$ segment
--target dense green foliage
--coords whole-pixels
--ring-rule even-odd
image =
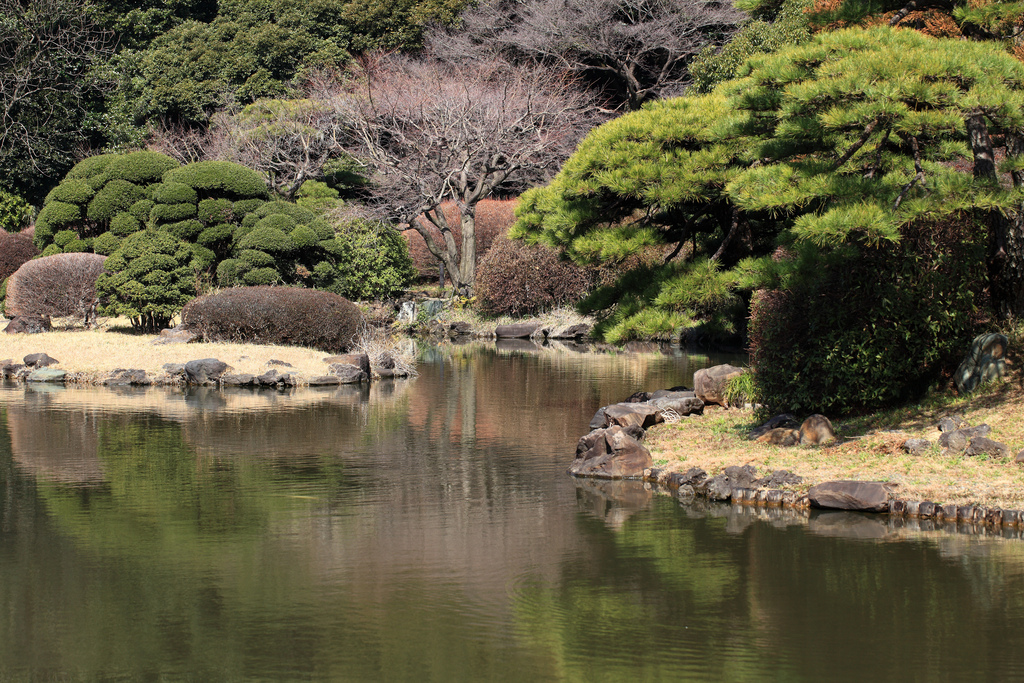
[[[17,232],[29,225],[32,217],[32,210],[30,205],[20,196],[0,188],[0,230],[8,232]]]
[[[898,368],[888,367],[883,376],[850,373],[840,395],[826,400],[831,385],[814,385],[800,374],[804,395],[787,399],[804,406],[861,407],[901,397],[922,381],[922,367],[934,375],[969,329],[968,312],[977,300],[949,304],[935,293],[967,292],[963,284],[980,269],[972,246],[991,238],[1011,247],[1020,242],[1016,222],[992,217],[1014,212],[1021,200],[1014,144],[1024,127],[1024,66],[993,45],[929,38],[918,33],[881,28],[821,34],[806,44],[750,59],[738,72],[739,79],[721,84],[713,93],[654,105],[594,130],[550,186],[524,195],[515,234],[563,248],[578,262],[614,262],[659,245],[666,256],[664,267],[631,272],[601,295],[605,335],[620,340],[699,322],[742,324],[742,299],[758,288],[780,290],[800,301],[815,293],[856,264],[873,264],[903,279],[872,281],[870,277],[843,292],[842,309],[860,311],[860,316],[825,316],[831,345],[801,360],[817,367],[843,362],[862,367],[868,352],[903,355]],[[980,239],[964,233],[957,249],[935,250],[926,239],[906,239],[919,226],[939,225],[962,216],[977,216]],[[1021,311],[1021,268],[999,270],[991,258],[987,264],[992,296],[1009,291],[1002,303]],[[1011,147],[1002,186],[983,164],[993,151],[983,143],[997,133],[1006,133],[994,143]],[[892,326],[876,323],[904,314],[898,325],[933,342],[891,348]],[[956,252],[970,272],[937,268],[934,258]],[[779,244],[802,255],[797,259],[768,257]],[[862,351],[827,355],[855,341]],[[896,290],[902,297],[883,303]]]
[[[350,221],[339,226],[336,239],[338,246],[338,272],[337,283],[330,290],[351,299],[367,300],[388,298],[405,287],[416,276],[407,243],[400,233],[386,226],[360,221]]]
[[[163,231],[150,229],[135,233],[127,237],[120,246],[105,262],[105,273],[97,279],[96,288],[103,302],[100,312],[105,315],[129,317],[134,328],[151,331],[157,331],[167,326],[168,322],[195,294],[195,273],[191,265],[193,254],[188,244]]]

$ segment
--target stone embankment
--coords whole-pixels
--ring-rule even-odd
[[[602,479],[640,479],[686,503],[698,499],[752,506],[870,512],[940,524],[1024,530],[1024,510],[968,505],[954,505],[899,497],[894,486],[882,481],[829,480],[807,487],[803,477],[782,469],[760,476],[752,465],[732,465],[713,475],[696,466],[684,471],[654,467],[650,453],[642,443],[647,429],[659,423],[703,414],[706,404],[725,404],[724,385],[738,368],[719,366],[695,374],[696,391],[680,387],[655,393],[637,392],[628,401],[600,408],[590,423],[591,432],[580,438],[569,475]],[[824,415],[813,415],[798,424],[791,415],[779,415],[749,433],[751,441],[781,446],[816,446],[833,443],[837,438],[830,421]],[[944,454],[1010,456],[1010,448],[987,437],[991,431],[988,425],[969,426],[960,415],[943,417],[936,426],[940,433],[938,444]],[[903,446],[907,453],[923,453],[934,446],[926,439],[909,439]],[[1017,455],[1016,463],[1024,463],[1024,450]]]

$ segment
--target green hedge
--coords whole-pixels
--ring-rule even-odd
[[[295,250],[295,244],[284,231],[271,227],[256,227],[237,243],[240,249],[256,249],[270,253],[289,254]]]
[[[89,203],[86,214],[89,221],[108,223],[118,212],[128,210],[132,205],[145,197],[145,191],[140,187],[128,181],[120,179],[113,179],[108,182],[96,194]]]
[[[197,215],[199,220],[207,225],[226,223],[234,222],[234,212],[232,202],[224,198],[208,198],[199,202]]]
[[[104,171],[109,178],[123,180],[136,184],[150,184],[159,181],[167,171],[179,167],[180,163],[168,156],[160,153],[142,150],[121,155],[115,155],[107,164]]]
[[[189,164],[166,172],[163,177],[164,182],[178,182],[183,183],[195,189],[204,197],[228,197],[234,199],[266,198],[269,196],[265,183],[258,173],[246,167],[228,161],[205,161]]]
[[[120,212],[111,220],[109,228],[109,234],[123,237],[137,232],[143,228],[142,223],[129,212]]]
[[[79,205],[86,205],[95,194],[95,190],[85,180],[72,178],[63,181],[47,194],[45,202],[59,201]]]
[[[173,204],[188,203],[195,204],[198,200],[197,191],[188,185],[178,182],[164,182],[151,186],[151,197],[154,202],[161,204]]]
[[[196,217],[197,212],[197,208],[195,204],[186,203],[172,204],[166,204],[158,203],[153,206],[149,217],[158,224],[178,222]]]
[[[77,164],[64,176],[69,179],[86,179],[95,177],[103,174],[108,166],[118,155],[116,154],[101,154],[84,159]]]

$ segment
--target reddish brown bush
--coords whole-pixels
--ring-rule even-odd
[[[194,299],[186,305],[181,314],[183,326],[208,341],[223,341],[306,346],[333,353],[342,353],[350,348],[363,320],[360,310],[345,298],[325,291],[284,287],[259,286],[233,288]]]
[[[8,232],[0,230],[0,283],[15,272],[21,265],[30,260],[39,253],[33,243],[31,238],[22,234]]]
[[[561,305],[571,304],[581,299],[594,284],[594,276],[583,268],[569,261],[560,260],[555,251],[543,246],[533,246],[502,236],[494,241],[488,254],[479,264],[477,275],[477,293],[482,311],[494,315],[529,315]]]
[[[82,318],[88,321],[93,314],[97,302],[96,281],[102,271],[106,256],[86,253],[68,253],[55,255],[29,261],[20,266],[10,278],[7,285],[6,310],[8,316],[36,314],[45,316]]]
[[[478,262],[485,256],[496,238],[505,235],[515,220],[514,210],[518,200],[513,199],[505,200],[486,199],[479,202],[476,209],[476,246]],[[409,229],[402,234],[408,242],[410,255],[419,278],[426,280],[434,280],[438,278],[440,261],[429,252],[423,239],[417,231]],[[455,236],[456,244],[461,246],[460,214],[455,202],[446,202],[441,205],[443,213]],[[416,219],[427,226],[436,239],[441,240],[440,232],[435,226],[429,225],[423,217]]]

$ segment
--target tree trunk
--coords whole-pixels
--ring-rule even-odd
[[[1005,320],[1024,314],[1024,219],[1020,208],[1013,215],[1005,216],[998,210],[981,211],[978,217],[987,226],[989,239],[987,265],[991,305],[997,316]],[[998,185],[992,142],[984,117],[980,112],[966,118],[966,126],[974,158],[974,177]],[[1009,136],[1008,153],[1014,154],[1017,147],[1024,148],[1016,136]],[[1021,182],[1015,173],[1014,184]]]
[[[461,254],[459,276],[465,296],[472,296],[475,284],[476,246],[475,223],[475,206],[461,210]]]

